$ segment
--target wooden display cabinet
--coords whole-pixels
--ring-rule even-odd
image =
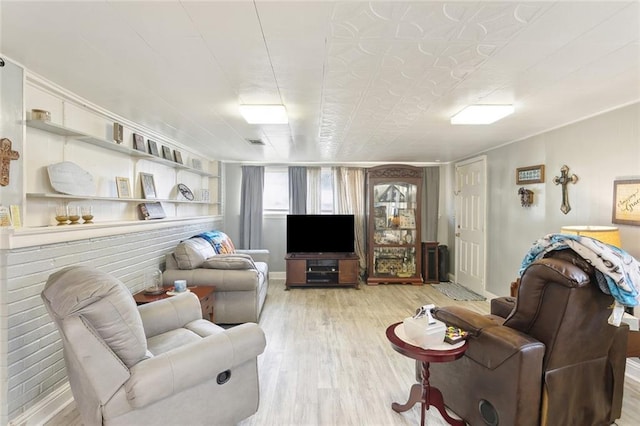
[[[421,204],[423,172],[421,168],[403,165],[376,166],[367,171],[368,207],[367,284],[374,285],[381,283],[408,283],[418,285],[422,285],[421,224]]]

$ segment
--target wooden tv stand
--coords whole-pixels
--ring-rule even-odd
[[[308,253],[290,253],[285,256],[286,266],[286,291],[291,287],[299,287],[348,286],[359,288],[358,274],[359,270],[359,257],[353,253],[320,253],[316,254]]]

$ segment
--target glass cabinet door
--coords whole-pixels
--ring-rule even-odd
[[[370,202],[369,270],[368,275],[371,280],[379,282],[397,282],[417,280],[421,282],[419,258],[420,237],[419,232],[419,198],[421,187],[418,179],[395,179],[383,178],[379,179],[371,178],[369,192]]]

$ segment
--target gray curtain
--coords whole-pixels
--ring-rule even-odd
[[[240,248],[245,249],[253,249],[262,248],[263,208],[264,170],[264,166],[242,166],[241,204],[240,209]]]
[[[306,214],[307,192],[307,167],[299,166],[288,167],[289,187],[289,212],[292,214]]]
[[[439,197],[439,179],[440,173],[439,166],[424,167],[423,182],[424,191],[423,196],[423,215],[422,228],[421,232],[423,241],[437,241],[438,227]]]

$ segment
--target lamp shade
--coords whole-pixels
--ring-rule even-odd
[[[566,226],[561,228],[561,234],[567,234],[576,235],[589,237],[610,245],[620,248],[621,244],[619,229],[617,227],[607,226]]]

